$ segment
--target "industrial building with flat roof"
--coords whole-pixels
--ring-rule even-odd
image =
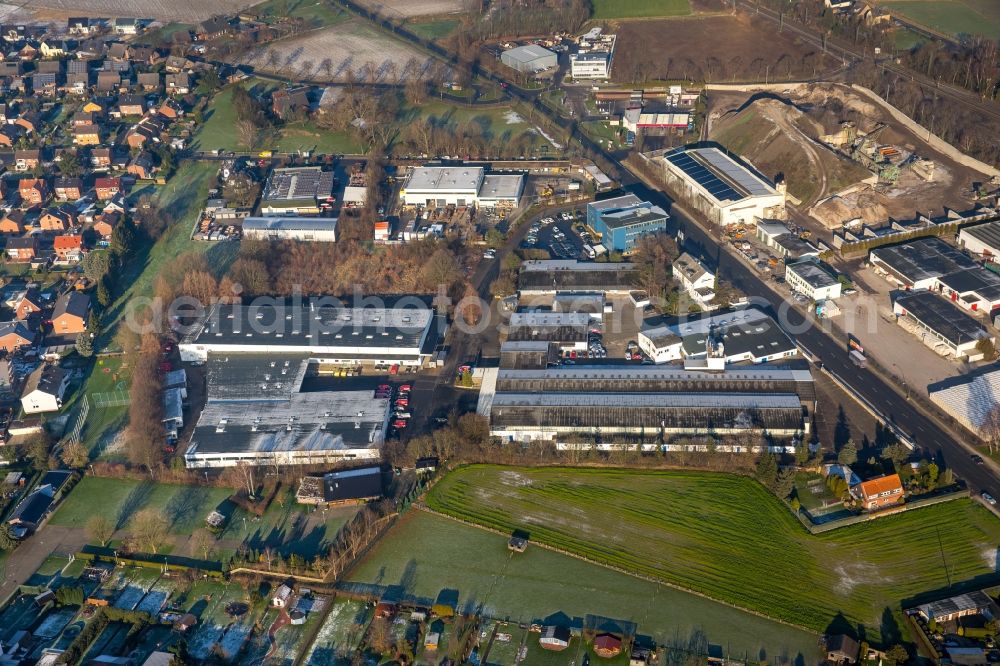
[[[296,495],[297,503],[327,506],[358,503],[382,497],[382,475],[380,466],[373,465],[365,467],[333,471],[320,475],[309,475],[301,478]]]
[[[280,214],[318,214],[333,202],[334,175],[333,171],[323,171],[320,166],[308,167],[276,168],[270,174],[263,189],[261,204],[261,213],[265,215]]]
[[[869,263],[875,271],[895,283],[907,289],[931,289],[939,277],[961,270],[974,268],[978,265],[965,254],[936,237],[925,237],[901,244],[874,248],[869,253]]]
[[[987,258],[994,258],[1000,256],[1000,221],[993,221],[965,227],[960,230],[958,237],[959,245],[975,255]]]
[[[307,303],[215,304],[193,326],[178,345],[184,361],[204,361],[210,353],[306,353],[325,363],[356,365],[366,363],[420,366],[430,358],[441,334],[441,321],[423,299],[412,297],[412,303],[401,299],[396,307],[354,307],[330,300],[316,299]]]
[[[590,51],[570,54],[570,75],[573,79],[588,80],[605,80],[610,78],[610,74],[613,51]]]
[[[183,457],[188,468],[221,468],[240,464],[275,465],[329,464],[348,460],[370,460],[379,458],[390,413],[390,399],[373,397],[372,390],[303,392],[302,385],[313,359],[300,355],[281,355],[271,353],[211,354],[207,362],[207,401],[193,432],[191,442]]]
[[[484,207],[508,206],[517,207],[524,188],[524,174],[487,174],[484,167],[474,166],[422,166],[413,168],[399,194],[404,205],[434,207],[478,205]]]
[[[667,185],[675,189],[684,202],[706,215],[712,222],[724,226],[732,224],[753,224],[756,219],[775,217],[785,204],[785,194],[752,170],[717,147],[683,148],[654,159],[662,171]]]
[[[554,343],[561,349],[570,351],[587,349],[591,317],[589,313],[573,312],[516,312],[511,315],[508,325],[507,340],[512,342],[527,341],[542,341]]]
[[[967,359],[971,362],[981,360],[984,354],[976,348],[981,339],[995,340],[978,321],[965,313],[949,301],[925,290],[905,291],[896,296],[893,305],[893,310],[897,317],[897,322],[906,327],[911,327],[924,343],[936,350],[946,351],[950,355],[958,359]]]
[[[673,323],[658,323],[646,326],[639,332],[637,341],[641,350],[656,363],[663,363],[685,359],[702,359],[708,356],[710,347],[727,363],[749,362],[755,364],[771,362],[795,356],[797,352],[797,346],[773,319],[765,313],[753,307],[696,319],[691,319]]]
[[[807,259],[793,263],[786,264],[785,277],[787,283],[792,291],[801,294],[813,301],[817,302],[839,298],[842,290],[842,284],[834,275],[817,261],[811,259]]]
[[[666,231],[668,215],[663,209],[639,198],[632,194],[587,204],[587,224],[600,236],[602,244],[611,251],[626,252],[632,250],[640,238],[649,234]]]
[[[528,44],[503,51],[500,57],[502,63],[518,72],[529,74],[543,71],[558,66],[558,54],[535,44]]]
[[[963,375],[945,380],[928,386],[929,398],[949,415],[973,433],[979,435],[987,425],[989,420],[1000,406],[1000,370],[996,369],[971,375]]]
[[[669,448],[668,439],[676,435],[731,435],[759,429],[776,437],[790,437],[809,432],[808,416],[815,407],[815,390],[809,370],[785,367],[735,368],[719,372],[687,371],[677,367],[595,365],[536,369],[498,369],[491,393],[480,396],[479,411],[490,418],[492,435],[512,441],[553,440],[559,443],[570,435],[591,438],[662,438],[664,448]]]
[[[557,292],[573,293],[588,292],[599,292],[607,294],[625,294],[637,288],[638,282],[638,271],[634,264],[627,262],[609,262],[605,263],[585,262],[574,260],[527,260],[522,263],[518,276],[518,291],[522,296],[527,295],[553,294]]]
[[[337,218],[317,218],[290,216],[280,216],[278,217],[248,217],[242,222],[243,237],[267,240],[291,240],[325,242],[336,242]]]

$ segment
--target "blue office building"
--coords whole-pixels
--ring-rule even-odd
[[[587,205],[587,224],[601,236],[601,243],[610,251],[627,252],[633,249],[638,239],[647,234],[666,231],[668,215],[663,209],[630,194],[602,201],[592,202]]]

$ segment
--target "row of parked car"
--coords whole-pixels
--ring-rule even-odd
[[[390,424],[392,431],[396,433],[406,428],[411,415],[410,394],[412,388],[410,384],[402,384],[397,389],[389,384],[383,384],[378,386],[375,392],[375,398],[380,399],[389,399],[392,403],[393,407]]]

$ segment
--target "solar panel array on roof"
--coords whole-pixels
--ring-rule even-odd
[[[772,187],[717,148],[701,148],[681,151],[665,156],[666,160],[681,170],[689,177],[711,194],[720,203],[739,201],[751,196],[770,196],[777,193]]]

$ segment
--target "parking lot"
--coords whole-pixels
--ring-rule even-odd
[[[522,247],[547,250],[553,259],[580,259],[584,260],[596,258],[585,251],[585,245],[590,244],[594,240],[586,230],[583,222],[584,218],[582,211],[563,213],[557,216],[547,217],[533,224],[529,229],[522,243]]]

